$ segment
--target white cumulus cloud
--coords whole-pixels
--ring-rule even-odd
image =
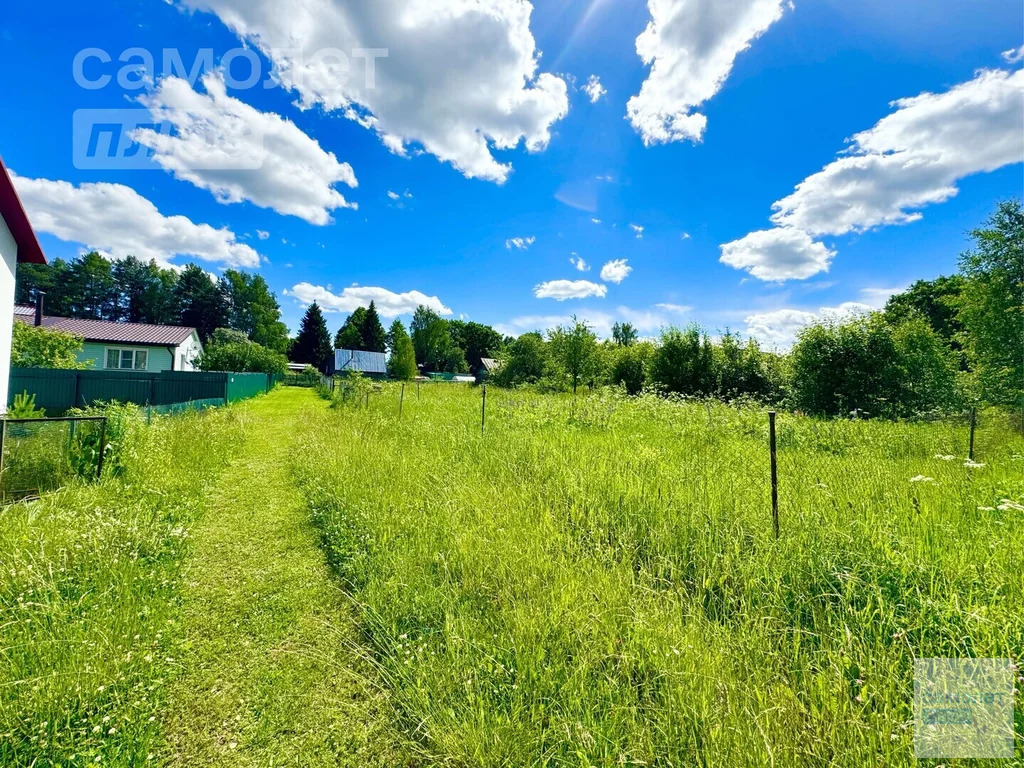
[[[359,184],[351,166],[325,150],[292,122],[274,113],[264,113],[227,94],[222,75],[210,72],[201,79],[206,93],[197,92],[187,81],[173,76],[163,79],[152,93],[140,98],[156,121],[174,125],[172,135],[143,128],[132,133],[135,140],[154,151],[153,160],[177,177],[211,192],[220,203],[250,202],[259,207],[271,209],[283,215],[294,215],[316,226],[331,223],[331,211],[340,208],[357,208],[333,186],[340,183],[355,188]]]
[[[534,293],[537,298],[551,298],[561,302],[570,299],[581,299],[591,297],[604,298],[607,293],[607,286],[584,280],[563,280],[544,282],[535,286]]]
[[[639,92],[627,102],[627,117],[646,145],[683,140],[700,141],[706,126],[706,116],[693,110],[713,97],[720,89],[730,74],[736,57],[783,15],[784,0],[647,0],[651,19],[646,28],[636,40],[636,50],[640,57],[651,69]]]
[[[804,279],[820,272],[827,271],[836,253],[801,230],[789,227],[784,227],[752,232],[740,239],[721,246],[721,262],[738,269],[745,269],[753,276],[765,281],[779,281],[791,279]]]
[[[521,0],[374,0],[370,3],[341,0],[307,0],[284,3],[280,0],[177,0],[191,9],[212,12],[241,38],[257,47],[272,61],[281,84],[299,94],[302,106],[320,105],[328,111],[336,110],[374,131],[391,151],[404,156],[412,144],[453,165],[468,177],[504,182],[512,167],[497,161],[491,150],[510,150],[524,143],[528,151],[542,151],[550,140],[551,126],[568,112],[567,84],[562,78],[539,70],[539,56],[530,27],[532,4]],[[340,50],[346,59],[330,54]]]
[[[982,70],[973,79],[941,93],[925,93],[893,102],[894,111],[869,129],[854,135],[847,153],[799,183],[792,194],[773,204],[775,229],[755,232],[722,247],[722,261],[764,280],[802,279],[827,270],[835,253],[812,237],[861,232],[880,226],[909,223],[920,219],[923,206],[944,202],[957,194],[957,180],[973,174],[990,171],[1024,161],[1024,71]]]
[[[600,275],[603,281],[618,284],[623,282],[630,274],[634,270],[628,264],[628,259],[618,259],[607,262],[602,268]]]
[[[602,85],[597,75],[590,75],[587,82],[583,87],[584,92],[586,93],[591,103],[597,103],[607,92]]]
[[[381,287],[357,286],[346,287],[339,295],[324,287],[303,282],[284,292],[304,304],[311,304],[315,302],[327,312],[350,313],[360,307],[368,307],[373,300],[380,315],[389,318],[413,313],[418,306],[423,305],[443,316],[454,314],[437,296],[430,296],[415,290],[401,293],[397,293]]]
[[[791,195],[775,203],[772,221],[779,226],[798,227],[813,235],[856,233],[883,225],[907,223],[921,219],[920,207],[943,202],[957,194],[956,181],[966,176],[1024,161],[1024,71],[987,70],[943,93],[926,93],[894,102],[895,111],[878,122],[873,128],[854,135],[847,153],[800,183]]]
[[[84,183],[77,187],[69,182],[26,178],[12,173],[12,178],[35,228],[69,242],[78,243],[118,259],[131,255],[146,261],[153,260],[168,267],[176,257],[193,258],[230,267],[258,268],[261,261],[260,254],[244,243],[230,229],[195,223],[185,215],[163,215],[151,201],[125,185],[108,183]]]
[[[829,321],[842,322],[870,312],[877,308],[861,302],[845,302],[835,307],[822,307],[816,312],[791,308],[787,308],[766,312],[752,314],[746,318],[746,333],[760,342],[782,348],[788,347],[795,341],[797,333],[804,328],[816,323]]]

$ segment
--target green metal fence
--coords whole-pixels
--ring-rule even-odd
[[[206,405],[235,402],[268,392],[275,386],[280,377],[270,374],[246,374],[215,372],[163,372],[157,373],[99,370],[71,371],[61,370],[13,368],[10,377],[10,406],[14,397],[25,392],[35,396],[35,405],[50,414],[63,413],[74,407],[83,407],[99,402],[128,402],[146,406],[173,406],[201,401]]]

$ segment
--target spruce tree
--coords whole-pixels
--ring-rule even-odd
[[[373,301],[372,300],[362,321],[361,334],[363,350],[374,352],[386,352],[387,336]]]
[[[320,307],[315,301],[307,310],[301,322],[300,331],[290,351],[290,359],[294,362],[310,365],[324,372],[333,352],[329,333]]]

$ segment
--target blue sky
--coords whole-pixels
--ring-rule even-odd
[[[997,200],[1022,194],[1024,92],[1016,51],[1024,41],[1024,14],[1019,1],[931,2],[728,0],[718,5],[701,0],[577,0],[536,3],[527,22],[514,0],[486,0],[487,18],[468,10],[463,0],[361,3],[330,0],[335,14],[310,21],[282,0],[177,0],[173,2],[15,3],[0,17],[0,57],[5,77],[0,145],[49,257],[71,257],[90,247],[121,257],[127,250],[175,264],[197,261],[212,272],[234,265],[257,267],[278,294],[289,327],[296,328],[306,301],[320,296],[333,330],[362,296],[374,296],[394,314],[424,297],[452,313],[518,333],[577,314],[605,333],[614,320],[632,320],[650,335],[662,324],[698,322],[717,332],[729,327],[784,346],[798,327],[816,317],[879,304],[889,291],[953,270],[967,230],[982,222]],[[159,158],[148,169],[75,167],[73,118],[76,110],[170,108],[203,103],[216,82],[167,83],[161,52],[174,48],[188,67],[202,48],[214,50],[214,72],[242,38],[257,51],[264,75],[283,60],[276,43],[287,38],[313,49],[388,48],[373,89],[335,83],[330,72],[309,70],[301,83],[284,72],[280,87],[225,88],[224,99],[242,122],[280,127],[275,114],[295,125],[280,131],[276,159],[259,169],[191,172],[194,144],[154,143]],[[116,82],[119,54],[134,47],[153,53],[154,64],[142,89],[125,89]],[[74,56],[88,47],[107,51],[115,61],[86,60],[86,78],[114,75],[105,88],[84,89],[74,76]],[[636,51],[644,32],[658,76]],[[286,185],[297,162],[313,181]],[[594,74],[604,92],[593,102],[584,87]],[[774,222],[772,204],[789,199]],[[235,60],[235,78],[249,66]]]

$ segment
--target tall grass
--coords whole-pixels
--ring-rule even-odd
[[[146,765],[160,731],[164,687],[181,662],[173,616],[180,556],[185,543],[187,525],[201,509],[204,488],[225,463],[229,448],[239,434],[237,413],[231,410],[158,419],[148,428],[135,409],[119,408],[109,433],[116,444],[104,481],[90,484],[78,481],[35,502],[10,506],[0,512],[0,766]]]
[[[1021,657],[1024,640],[1024,440],[993,420],[982,420],[977,467],[966,467],[967,427],[948,423],[823,422],[779,415],[781,539],[772,535],[768,481],[767,416],[762,410],[641,398],[630,401],[607,391],[575,400],[490,390],[486,436],[481,436],[479,390],[433,384],[407,394],[401,422],[395,389],[372,395],[369,407],[342,407],[306,425],[294,466],[332,562],[359,604],[366,636],[403,722],[421,744],[426,764],[481,766],[906,765],[913,763],[913,659],[918,656]]]

